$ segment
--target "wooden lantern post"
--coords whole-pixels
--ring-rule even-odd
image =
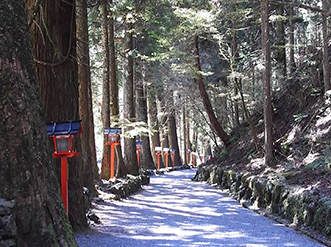
[[[137,156],[138,168],[140,165],[140,153],[142,149],[142,142],[140,141],[136,141],[136,146]]]
[[[171,151],[173,159],[173,168],[175,165],[175,157],[176,149],[172,149]]]
[[[115,151],[115,146],[120,145],[120,140],[121,128],[105,128],[104,134],[107,134],[108,136],[108,142],[105,144],[111,147],[111,153],[110,170],[110,178],[113,179],[114,177],[114,170],[115,172],[114,166],[115,154],[114,149]]]
[[[68,173],[67,158],[72,157],[78,156],[80,154],[75,151],[75,147],[74,136],[82,134],[81,125],[81,119],[76,121],[52,122],[46,124],[46,128],[48,136],[53,139],[54,143],[54,147],[53,158],[61,158],[61,193],[65,209],[68,215]]]
[[[160,167],[160,157],[162,153],[162,147],[155,147],[155,151],[158,159],[158,164],[157,168],[159,171]]]
[[[166,168],[168,168],[168,164],[169,156],[168,158],[169,154],[169,150],[170,152],[169,148],[163,148],[163,152],[165,156],[166,162]]]
[[[198,155],[198,153],[194,152],[192,152],[192,157],[193,167],[196,167],[196,158]]]
[[[186,149],[187,160],[187,164],[191,163],[190,162],[190,156],[191,150],[190,149]]]

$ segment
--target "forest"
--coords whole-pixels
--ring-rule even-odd
[[[84,231],[89,228],[86,214],[91,204],[91,198],[99,196],[96,185],[115,178],[124,178],[129,175],[138,176],[148,170],[194,163],[216,165],[237,171],[247,171],[259,175],[284,177],[294,186],[309,187],[329,198],[331,194],[330,96],[330,0],[263,0],[259,1],[233,0],[93,0],[20,0],[16,1],[2,0],[0,4],[0,206],[0,246],[78,246],[73,233]],[[75,120],[80,125],[74,134],[69,134],[72,124],[57,138],[55,128]],[[61,196],[61,178],[68,175],[67,207]],[[69,137],[70,141],[65,146],[69,151],[61,152],[60,140]],[[321,227],[323,233],[330,236],[330,228]],[[329,207],[327,217],[331,217],[331,207]]]

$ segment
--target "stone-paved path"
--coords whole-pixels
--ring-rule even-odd
[[[205,246],[219,246],[280,247],[311,247],[324,246],[304,236],[299,234],[292,229],[286,227],[256,213],[242,207],[234,200],[224,195],[220,191],[205,184],[190,181],[196,170],[183,170],[169,173],[164,175],[151,177],[151,183],[140,192],[125,200],[106,202],[98,205],[94,211],[101,219],[101,224],[93,227],[93,233],[77,235],[76,239],[80,247],[119,247],[184,246],[200,247]]]

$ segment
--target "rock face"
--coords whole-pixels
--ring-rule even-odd
[[[15,216],[13,213],[13,208],[15,204],[15,201],[7,201],[4,199],[0,198],[0,247],[12,247],[16,246],[16,242],[15,240],[17,233],[17,229],[15,220]]]
[[[114,196],[109,197],[112,199],[117,199],[124,198],[140,190],[142,185],[146,185],[149,184],[150,178],[148,175],[144,174],[140,174],[139,176],[127,175],[127,177],[123,179],[110,180],[106,183],[98,184],[97,188],[102,191],[108,193]]]
[[[244,207],[248,207],[252,209],[265,209],[269,212],[291,221],[293,225],[300,226],[309,227],[327,236],[331,236],[331,199],[324,197],[317,192],[307,189],[293,189],[286,183],[286,178],[282,177],[270,179],[249,174],[248,173],[234,172],[230,170],[224,170],[220,167],[216,165],[200,166],[199,167],[195,176],[192,180],[201,182],[205,181],[213,186],[226,190],[230,195],[241,203]]]

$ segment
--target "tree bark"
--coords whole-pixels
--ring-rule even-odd
[[[132,30],[133,31],[133,23],[129,20],[127,15],[124,43],[123,45],[125,56],[124,63],[123,94],[123,118],[126,123],[130,123],[134,122],[135,115],[134,106],[134,82],[133,75],[134,77],[133,58],[133,52],[134,47]],[[124,139],[124,163],[126,167],[127,172],[133,175],[138,175],[139,171],[137,161],[136,149],[135,136],[129,136],[128,134],[133,127],[126,125],[124,128],[124,134],[126,135]]]
[[[286,59],[285,40],[285,34],[284,23],[282,19],[281,20],[277,20],[276,27],[276,34],[277,32],[276,39],[276,45],[277,53],[276,57],[277,63],[277,68],[278,72],[276,76],[277,76],[279,85],[282,85],[282,82],[285,81],[286,77],[287,69]],[[284,6],[282,5],[277,5],[276,8],[276,12],[278,16],[284,16]]]
[[[88,26],[87,17],[87,0],[76,0],[76,24],[77,28],[76,32],[77,40],[77,56],[78,70],[79,92],[79,114],[82,121],[82,134],[81,136],[82,150],[81,154],[83,159],[83,185],[88,188],[92,196],[96,196],[97,194],[94,183],[94,179],[98,175],[94,173],[97,171],[97,165],[95,152],[93,113],[91,112],[92,98],[90,94],[91,90],[91,81],[89,51]],[[89,140],[91,136],[94,140]],[[94,152],[91,150],[94,149]]]
[[[147,97],[145,92],[144,79],[142,73],[144,73],[143,65],[143,61],[141,59],[137,59],[136,62],[137,66],[136,75],[136,119],[138,122],[142,122],[146,124],[146,126],[148,125],[147,106]],[[140,157],[140,166],[146,169],[152,169],[155,167],[151,153],[149,137],[146,133],[142,133],[144,134],[140,135],[142,143],[142,149]]]
[[[290,43],[290,62],[290,76],[292,77],[293,74],[296,69],[295,61],[294,46],[294,32],[295,28],[294,23],[294,11],[293,7],[290,7],[290,15],[289,26],[290,31],[289,35],[290,35],[289,39]]]
[[[102,112],[103,134],[105,129],[110,127],[110,107],[109,109],[110,101],[110,94],[109,96],[110,90],[110,81],[109,60],[110,62],[109,53],[109,49],[108,30],[109,26],[108,21],[108,11],[107,0],[103,0],[101,3],[101,14],[102,18],[101,29],[102,40],[103,60],[103,72],[102,95]],[[104,135],[103,148],[103,152],[101,168],[101,179],[110,179],[110,148],[106,145],[108,140],[107,135]]]
[[[56,0],[52,1],[42,1],[40,6],[41,10],[39,15],[35,19],[35,24],[30,27],[31,36],[33,48],[37,80],[39,84],[47,122],[56,121],[75,120],[79,118],[78,90],[77,65],[75,58],[76,56],[76,42],[75,35],[76,31],[75,18],[75,0],[69,0],[67,1]],[[68,183],[69,189],[69,218],[74,230],[84,230],[87,226],[87,221],[85,212],[83,192],[82,165],[82,155],[69,159],[69,179]],[[56,168],[59,180],[60,182],[60,159],[56,159]],[[27,0],[26,5],[28,10],[35,5],[33,0]],[[78,137],[75,142],[77,151],[81,149],[80,139]]]
[[[323,62],[324,90],[326,91],[330,90],[331,87],[330,82],[330,70],[329,63],[328,40],[329,42],[328,35],[328,28],[327,19],[326,15],[322,13],[322,18],[323,46]],[[327,11],[329,9],[328,6],[328,0],[322,0],[322,7],[324,11]]]
[[[265,164],[268,166],[273,166],[274,164],[273,148],[272,127],[272,109],[271,105],[270,84],[270,45],[269,40],[270,42],[269,25],[269,0],[261,0],[261,19],[262,47],[264,67],[263,74],[263,84],[264,106],[264,125],[265,129],[264,133],[265,139]]]
[[[203,102],[204,107],[208,115],[210,121],[215,131],[226,147],[230,144],[229,138],[228,136],[218,121],[216,117],[211,104],[207,93],[205,87],[201,73],[200,59],[199,54],[199,50],[198,35],[195,35],[194,39],[195,57],[195,63],[197,71],[197,80],[198,82],[200,95]]]
[[[176,120],[175,115],[176,117],[176,113],[175,109],[171,109],[171,111],[169,114],[168,126],[169,132],[169,137],[170,149],[175,149],[175,158],[174,162],[175,166],[180,166],[181,164],[181,159],[179,149],[177,131]],[[172,106],[174,105],[173,93],[169,96],[171,97],[170,101]]]
[[[13,1],[5,0],[0,2],[0,34],[1,38],[0,49],[0,131],[1,135],[0,142],[0,196],[3,206],[4,201],[10,211],[7,216],[1,214],[2,219],[0,235],[0,246],[33,246],[37,247],[50,246],[78,246],[74,236],[63,206],[58,182],[56,177],[50,144],[45,129],[45,118],[39,88],[37,84],[32,54],[31,40],[27,29],[28,25],[23,1]],[[5,226],[11,225],[9,229]],[[9,221],[4,223],[4,219]]]
[[[185,138],[186,145],[186,149],[192,150],[192,144],[190,140],[190,127],[191,129],[190,122],[190,112],[188,108],[187,110],[186,117],[185,122],[186,120],[186,140]],[[190,155],[187,161],[187,164],[191,163],[190,162]],[[186,156],[187,158],[187,153]],[[186,150],[185,151],[186,153]]]
[[[232,33],[233,31],[232,44],[232,63],[233,65],[231,66],[233,70],[232,72],[235,72],[237,65],[238,56],[237,45],[237,37],[236,24],[236,20],[234,19],[232,20],[233,24],[233,26]],[[235,86],[234,89],[234,121],[235,126],[239,126],[240,122],[239,121],[239,115],[238,96],[238,87]],[[235,79],[235,83],[238,84],[238,78],[233,78],[234,81]]]
[[[109,10],[110,16],[108,21],[109,27],[108,37],[109,41],[109,49],[110,83],[109,91],[110,99],[109,105],[110,111],[110,122],[112,127],[118,126],[119,120],[119,96],[118,98],[119,91],[117,77],[117,68],[116,57],[115,42],[114,25],[114,21],[113,12]],[[116,177],[122,177],[126,175],[126,171],[125,169],[124,162],[122,154],[122,148],[120,144],[115,147],[115,155],[116,173]],[[108,2],[111,4],[114,2],[111,0]]]
[[[160,147],[161,145],[160,138],[159,125],[158,116],[157,118],[158,113],[156,101],[155,90],[155,88],[149,88],[149,90],[147,90],[148,96],[148,107],[149,121],[149,125],[152,130],[152,133],[150,137],[151,141],[152,155],[155,166],[157,166],[157,162],[158,162],[157,156],[155,152],[155,147]],[[161,158],[160,161],[160,167],[163,167],[163,162]]]
[[[187,139],[186,121],[186,101],[183,106],[182,112],[182,116],[183,132],[183,150],[184,160],[184,164],[188,164],[187,156],[186,153],[187,145],[186,143],[188,142],[186,141]]]

